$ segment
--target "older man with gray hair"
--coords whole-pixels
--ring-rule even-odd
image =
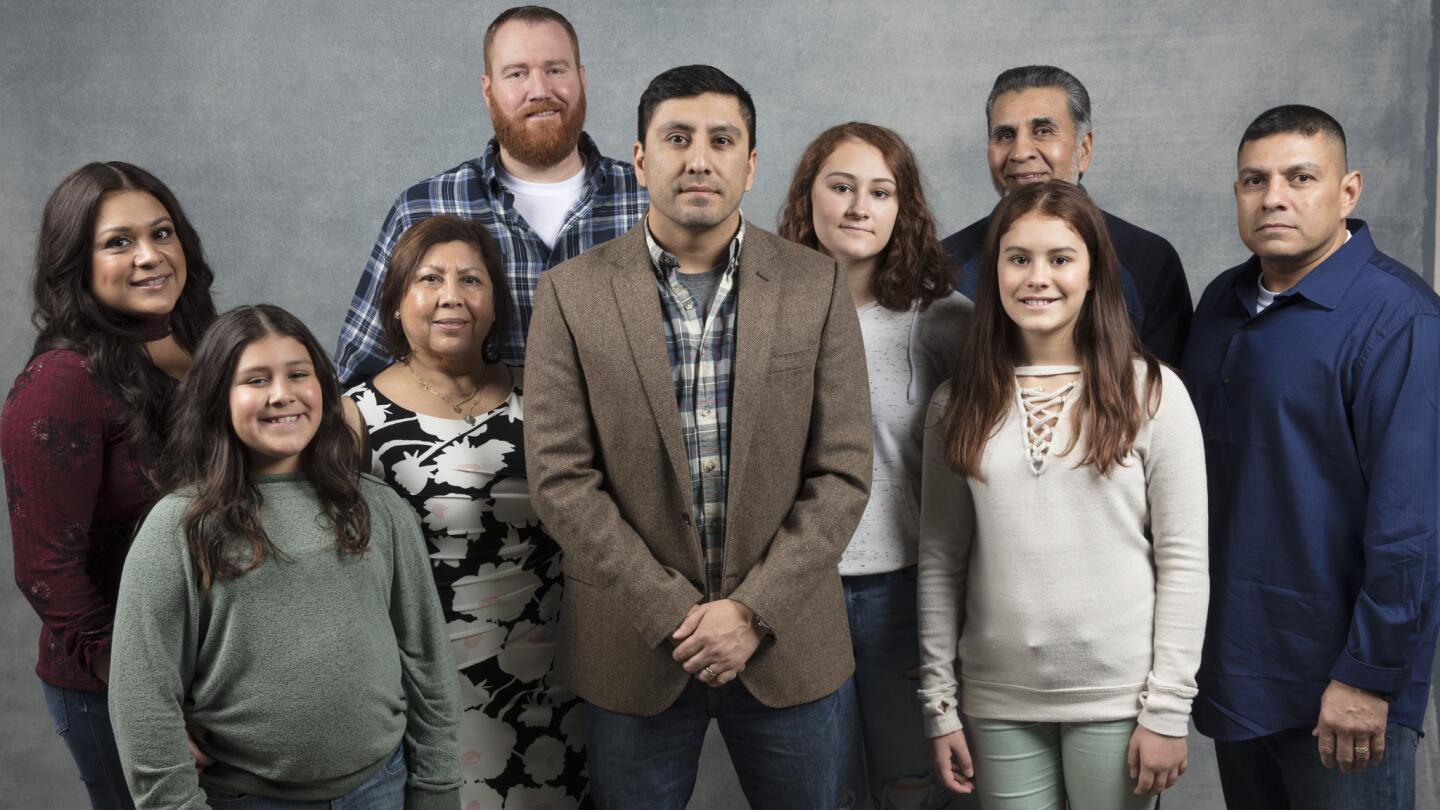
[[[1078,184],[1091,161],[1094,137],[1089,94],[1083,84],[1070,73],[1055,66],[1032,65],[1007,69],[997,77],[986,104],[989,167],[994,185],[1002,196],[1027,184],[1056,179]],[[1167,240],[1103,210],[1111,240],[1122,267],[1127,304],[1137,333],[1146,347],[1165,363],[1178,366],[1187,336],[1192,309],[1191,297],[1179,256]],[[943,241],[957,269],[956,288],[974,299],[982,243],[990,220],[988,215]]]

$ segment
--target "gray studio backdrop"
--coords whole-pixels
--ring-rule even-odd
[[[996,72],[1012,65],[1049,61],[1069,68],[1088,85],[1094,102],[1095,156],[1086,184],[1106,209],[1168,237],[1180,252],[1196,296],[1217,273],[1245,258],[1233,219],[1234,152],[1242,129],[1259,111],[1283,102],[1310,102],[1335,114],[1350,132],[1350,159],[1367,180],[1357,215],[1369,221],[1381,248],[1433,279],[1436,61],[1435,6],[1427,0],[1324,0],[1049,3],[751,1],[698,3],[567,2],[557,4],[578,29],[589,86],[589,131],[606,154],[629,159],[638,96],[652,75],[677,63],[712,62],[748,85],[758,106],[758,179],[743,208],[753,223],[772,228],[794,162],[809,139],[829,125],[857,118],[888,125],[906,136],[919,155],[941,232],[950,233],[988,212],[996,199],[985,168],[983,102]],[[0,381],[6,385],[24,365],[31,341],[27,282],[42,201],[66,173],[87,160],[123,159],[151,169],[174,189],[204,238],[221,307],[267,300],[292,308],[331,346],[384,214],[403,187],[479,154],[491,133],[479,91],[483,27],[508,3],[427,0],[410,2],[95,2],[0,0],[0,259],[8,291],[0,302]],[[71,761],[49,726],[33,672],[38,620],[12,586],[10,543],[0,544],[0,806],[67,809],[84,803]],[[1220,807],[1209,742],[1192,735],[1193,767],[1165,807]],[[721,747],[711,744],[693,807],[743,806]],[[1422,806],[1436,807],[1437,747],[1433,733],[1422,743]]]

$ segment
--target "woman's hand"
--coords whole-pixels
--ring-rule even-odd
[[[1131,778],[1136,780],[1135,795],[1158,795],[1163,791],[1175,785],[1179,778],[1188,769],[1187,738],[1161,735],[1138,724],[1128,745],[1127,760]]]
[[[954,793],[967,794],[974,791],[974,768],[963,729],[931,740],[933,764],[945,787]]]

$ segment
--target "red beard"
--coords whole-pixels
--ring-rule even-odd
[[[496,139],[504,150],[525,165],[537,168],[548,168],[561,162],[576,149],[584,123],[587,101],[582,93],[575,104],[567,106],[557,101],[543,101],[527,104],[513,117],[492,108],[491,117]],[[559,115],[544,122],[526,122],[526,116],[551,110],[559,111]]]

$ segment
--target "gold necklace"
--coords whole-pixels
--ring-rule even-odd
[[[405,360],[405,366],[412,376],[421,387],[448,406],[459,418],[463,418],[467,424],[472,426],[476,423],[472,408],[462,412],[461,406],[476,398],[485,385],[493,364],[487,364],[474,391],[457,402],[453,402],[438,391],[427,384],[414,370],[409,359]]]

